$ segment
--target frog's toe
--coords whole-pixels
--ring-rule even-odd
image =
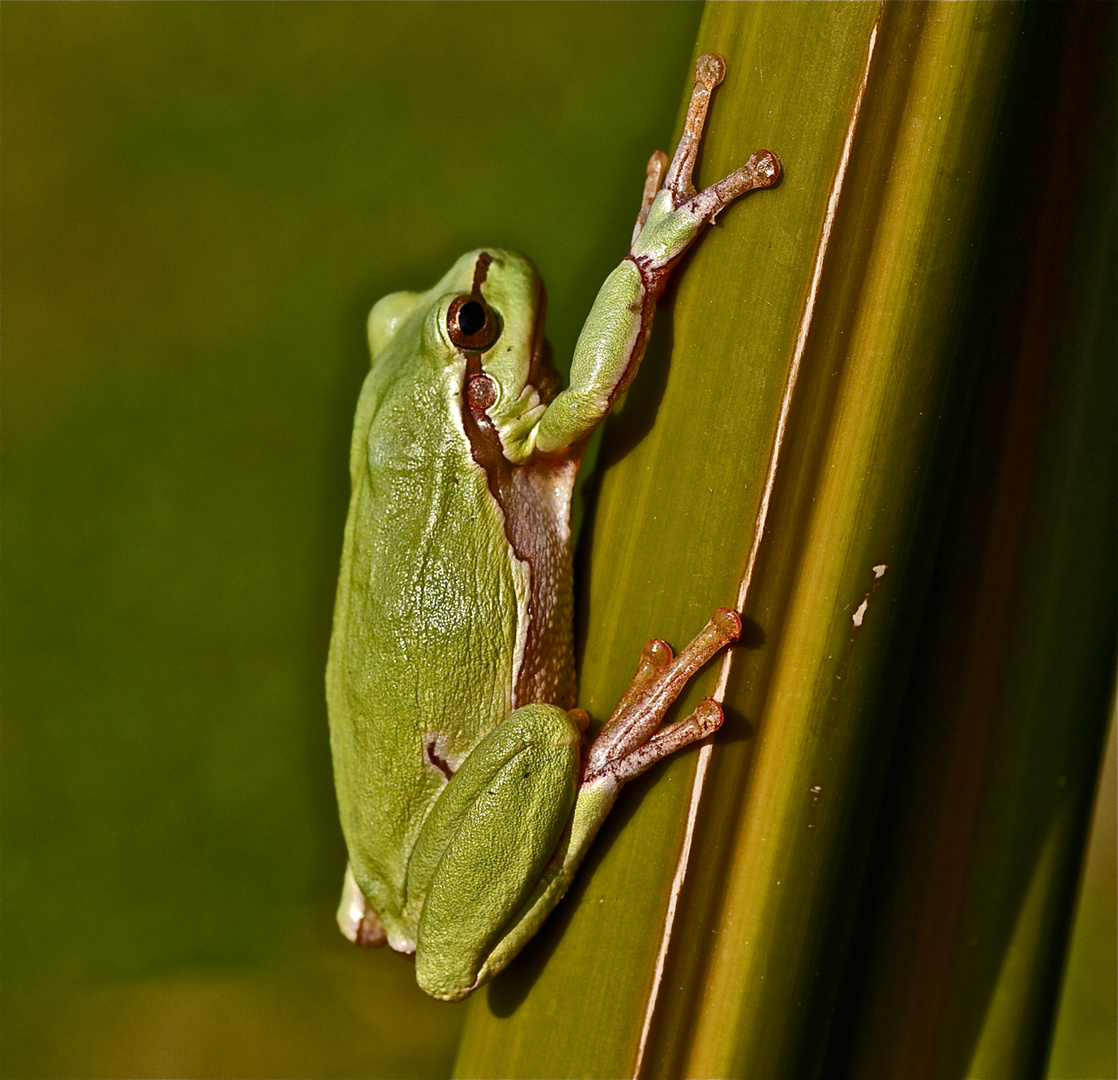
[[[356,945],[367,947],[378,947],[386,944],[387,938],[383,925],[377,914],[368,904],[365,897],[355,879],[351,868],[347,865],[341,899],[336,916],[338,925],[345,937]]]

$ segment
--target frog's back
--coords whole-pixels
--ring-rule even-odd
[[[406,858],[430,808],[451,775],[479,741],[517,706],[526,686],[517,684],[529,631],[533,586],[531,566],[510,547],[505,518],[484,469],[476,462],[461,416],[465,361],[441,368],[419,368],[399,350],[387,349],[370,370],[358,406],[351,463],[353,484],[327,673],[327,692],[336,778],[343,825],[356,878],[391,933],[391,920],[403,905]],[[570,640],[570,573],[564,528],[535,506],[533,469],[524,466],[516,481],[547,557],[537,571],[552,579],[546,591],[560,596],[559,609],[546,613],[550,636],[565,640],[559,674],[530,688],[535,699],[567,704],[574,681]]]

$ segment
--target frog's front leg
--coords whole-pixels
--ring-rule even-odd
[[[636,674],[611,716],[595,738],[585,758],[570,827],[563,835],[535,886],[508,923],[480,969],[474,986],[484,983],[504,968],[535,933],[567,890],[580,863],[617,798],[621,786],[673,752],[716,731],[724,721],[721,708],[712,698],[704,699],[691,715],[661,728],[664,715],[691,677],[722,648],[739,637],[741,630],[740,616],[730,609],[719,608],[699,634],[675,658],[666,642],[656,639],[646,642]]]
[[[698,193],[693,186],[692,175],[711,94],[723,77],[726,65],[718,55],[703,55],[696,64],[695,81],[683,135],[665,175],[666,157],[658,150],[649,162],[642,202],[629,254],[604,282],[577,343],[571,367],[570,386],[551,402],[534,431],[534,448],[545,454],[558,454],[584,441],[605,416],[637,371],[651,331],[655,306],[675,265],[709,222],[736,198],[751,190],[772,186],[780,177],[780,162],[770,151],[760,150],[730,176]],[[519,452],[530,455],[533,445],[526,445]]]

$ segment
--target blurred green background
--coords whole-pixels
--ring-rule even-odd
[[[374,299],[397,288],[428,288],[462,251],[484,243],[530,253],[550,287],[549,337],[562,364],[602,279],[626,248],[650,151],[669,147],[702,8],[700,4],[59,4],[4,4],[0,64],[3,123],[2,223],[3,375],[2,503],[3,869],[1,1068],[4,1076],[429,1076],[449,1072],[463,1010],[426,999],[402,958],[349,947],[332,924],[345,857],[333,801],[322,682],[346,497],[351,412],[367,365],[363,320]],[[1075,942],[1090,964],[1081,986],[1104,982],[1113,1001],[1113,814],[1092,918],[1109,945]],[[1075,1017],[1061,1015],[1061,1045],[1079,1046]],[[1112,1007],[1095,1025],[1113,1045]],[[1100,999],[1086,991],[1080,1004],[1089,1020]]]
[[[3,1070],[5,1076],[429,1075],[449,1071],[462,1010],[424,998],[405,959],[352,949],[332,924],[345,858],[333,800],[322,681],[347,495],[347,452],[353,406],[367,366],[364,315],[382,293],[431,285],[463,250],[486,243],[530,252],[549,285],[556,358],[566,358],[599,283],[626,250],[650,151],[670,141],[702,6],[698,5],[5,4],[2,55],[3,135]]]

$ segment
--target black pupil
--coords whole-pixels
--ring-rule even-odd
[[[472,336],[480,332],[486,326],[487,316],[485,307],[479,301],[471,300],[461,306],[458,312],[457,319],[460,331],[467,336]]]

